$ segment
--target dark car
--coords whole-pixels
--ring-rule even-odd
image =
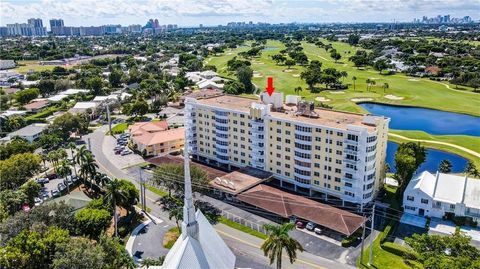
[[[56,179],[57,178],[57,174],[55,173],[51,173],[53,174],[49,174],[46,176],[49,180]]]
[[[296,222],[296,227],[300,229],[301,229],[305,228],[305,224],[303,222],[299,221]]]

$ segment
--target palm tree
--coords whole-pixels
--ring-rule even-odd
[[[74,157],[76,157],[74,153],[74,149],[75,151],[77,148],[75,143],[71,142],[66,146],[70,149],[71,153],[72,162],[72,166],[75,176],[78,176],[77,173],[76,167],[75,166],[77,162],[76,163],[76,158]]]
[[[106,174],[100,173],[96,173],[96,176],[95,174],[94,179],[97,184],[98,185],[103,187],[107,185],[111,180]]]
[[[389,90],[389,84],[388,83],[384,83],[382,87],[384,91],[385,92],[388,88]]]
[[[159,266],[163,265],[163,264],[165,257],[166,256],[160,256],[157,260],[149,258],[143,259],[141,263],[142,268],[145,267],[148,269],[151,266]]]
[[[80,167],[80,172],[84,180],[85,186],[86,184],[87,178],[90,178],[90,188],[92,188],[92,182],[93,178],[97,172],[98,166],[95,161],[92,154],[89,152],[85,155],[85,159],[82,160],[82,163]]]
[[[358,77],[354,76],[352,78],[354,88],[354,92],[356,90],[356,86],[355,81],[356,83],[357,78]]]
[[[172,208],[169,212],[169,219],[172,220],[172,218],[174,219],[178,229],[180,230],[179,222],[183,220],[183,207],[179,206]]]
[[[303,252],[303,248],[298,241],[290,237],[289,231],[293,230],[295,226],[294,223],[286,223],[282,225],[265,224],[264,227],[268,234],[268,238],[264,242],[261,247],[264,253],[264,255],[269,257],[271,265],[276,259],[276,268],[281,269],[282,261],[282,257],[283,249],[285,249],[289,258],[289,262],[293,264],[297,257],[296,253],[299,249],[299,251]]]
[[[341,78],[342,76],[342,82],[343,80],[343,79],[347,77],[348,75],[349,74],[345,71],[341,71],[340,74]]]
[[[451,171],[452,166],[451,162],[447,159],[445,159],[441,161],[439,165],[439,172],[444,173],[450,173]]]
[[[116,211],[117,204],[127,200],[125,199],[127,199],[121,188],[120,180],[116,179],[107,184],[106,187],[106,193],[104,197],[106,203],[108,203],[111,207],[113,211],[114,219],[115,236],[117,237],[118,235],[118,229],[117,225],[118,221],[117,210]]]
[[[60,177],[65,177],[69,175],[71,175],[72,171],[71,170],[70,164],[67,159],[63,159],[62,162],[61,160],[57,169],[57,172]],[[69,185],[67,181],[67,192],[69,192]]]
[[[372,79],[371,81],[368,77],[366,80],[367,88],[366,88],[368,92],[371,85]]]
[[[296,87],[294,90],[295,93],[298,94],[302,91],[302,89],[299,85],[299,87]]]

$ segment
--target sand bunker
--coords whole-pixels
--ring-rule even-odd
[[[300,77],[300,74],[292,74],[293,77]]]
[[[404,98],[405,97],[401,97],[393,95],[387,95],[383,96],[387,99],[394,100],[403,100]]]
[[[356,102],[364,102],[371,101],[374,99],[372,98],[352,98],[351,101]]]
[[[283,72],[287,72],[288,73],[293,71],[293,69],[284,69]]]
[[[327,102],[331,100],[324,97],[316,97],[315,100],[319,102]]]
[[[408,81],[416,82],[420,80],[418,79],[408,79]]]
[[[342,91],[329,91],[329,93],[334,94],[343,94],[346,92]]]

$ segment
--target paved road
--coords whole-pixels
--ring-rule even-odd
[[[268,264],[268,260],[264,256],[259,247],[263,241],[258,238],[221,224],[217,224],[215,228],[237,257],[237,267],[264,268],[273,268]],[[130,175],[129,175],[109,161],[109,157],[105,155],[102,149],[107,129],[104,125],[85,137],[90,138],[91,148],[95,156],[100,169],[104,172],[113,177],[126,179],[132,181],[138,188],[138,182]],[[284,256],[283,268],[316,268],[320,269],[329,268],[340,268],[338,269],[354,268],[354,267],[304,252],[298,254],[298,259],[292,266]],[[161,197],[147,190],[146,191],[147,205],[151,210],[151,214],[163,220],[164,224],[175,225],[168,218],[168,214],[161,209],[159,205],[154,202]],[[163,239],[150,237],[148,240],[156,240],[160,241]]]

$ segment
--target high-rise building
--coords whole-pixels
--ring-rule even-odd
[[[52,19],[48,22],[50,22],[50,27],[52,31],[52,28],[57,27],[62,27],[64,26],[64,22],[63,19]]]
[[[33,36],[34,34],[34,29],[32,25],[27,23],[16,23],[12,24],[7,24],[7,27],[8,35],[13,36]]]
[[[272,173],[282,186],[299,192],[318,197],[339,199],[345,202],[363,205],[372,201],[380,187],[385,174],[385,165],[387,138],[389,119],[384,117],[358,114],[314,108],[312,103],[301,101],[300,96],[287,96],[285,105],[282,93],[274,93],[271,97],[264,93],[260,101],[228,95],[198,100],[186,97],[187,132],[186,140],[192,154],[197,160],[229,170],[248,166]]]
[[[32,25],[33,29],[33,34],[31,35],[38,36],[42,36],[46,35],[46,29],[43,25],[42,19],[38,18],[32,18],[28,19],[28,24]]]

